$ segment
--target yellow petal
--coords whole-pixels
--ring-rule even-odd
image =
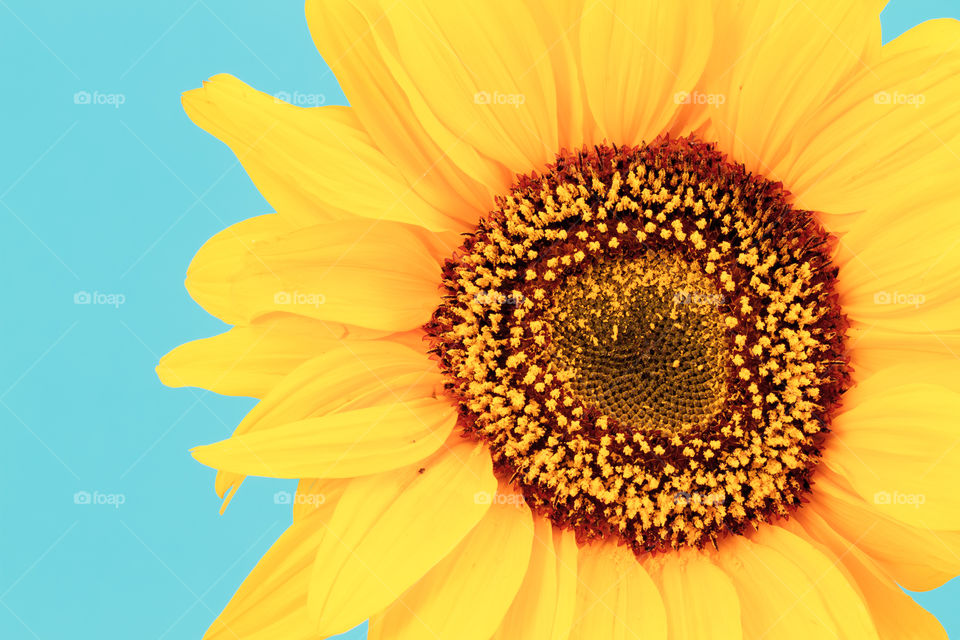
[[[388,331],[402,331],[422,326],[439,303],[440,264],[412,227],[395,222],[366,220],[355,218],[278,233],[276,216],[264,216],[223,230],[204,245],[191,263],[186,283],[193,298],[211,313],[232,324],[244,324],[269,313],[283,311],[317,319]]]
[[[735,588],[729,577],[710,560],[698,552],[673,552],[650,562],[651,575],[659,587],[667,614],[668,636],[669,640],[740,640],[743,636],[741,624],[741,604]]]
[[[770,640],[821,638],[877,638],[877,634],[864,604],[843,573],[822,553],[809,542],[773,524],[766,524],[750,539],[740,536],[730,536],[721,543],[717,561],[736,586],[741,605],[741,617],[744,638],[766,638]]]
[[[534,536],[533,547],[527,572],[513,602],[491,640],[512,640],[517,637],[548,640],[562,640],[568,637],[573,618],[577,579],[576,570],[577,547],[572,531],[555,528],[546,518],[534,516]]]
[[[857,219],[879,233],[889,224],[912,218],[913,213],[927,204],[958,194],[954,168],[960,147],[955,139],[960,129],[954,106],[960,94],[960,54],[954,45],[960,37],[960,23],[954,20],[938,20],[923,23],[882,47],[880,60],[862,67],[851,82],[819,103],[808,121],[795,132],[795,156],[777,172],[786,181],[801,207],[837,214],[865,211],[876,218],[872,223]],[[815,72],[804,77],[817,77]]]
[[[583,77],[590,109],[598,127],[596,143],[604,140],[618,145],[648,142],[665,130],[689,97],[700,77],[710,53],[713,36],[710,2],[698,0],[682,2],[638,2],[631,0],[595,3],[585,10],[580,27],[580,49]]]
[[[493,505],[485,516],[455,550],[412,587],[401,595],[395,604],[370,622],[369,640],[419,640],[427,637],[442,640],[488,640],[497,628],[521,584],[530,559],[534,535],[534,526],[531,513],[525,504],[498,504]]]
[[[577,601],[570,640],[625,640],[639,638],[654,640],[667,638],[667,618],[659,590],[634,554],[626,548],[609,543],[581,548],[578,563],[580,581],[577,587]]]
[[[949,360],[955,362],[960,351],[960,335],[920,333],[905,333],[872,325],[856,322],[848,332],[848,345],[855,380],[861,380],[884,369],[908,362],[916,365],[917,373],[927,370],[936,372],[940,383],[960,391],[960,379],[949,378],[944,379],[940,373],[940,369],[943,363]]]
[[[292,222],[276,214],[267,214],[241,221],[219,232],[204,243],[192,260],[186,283],[187,289],[193,299],[209,313],[230,324],[241,324],[242,316],[235,311],[235,306],[227,294],[232,286],[238,264],[254,253],[254,245],[267,240],[273,240],[297,229]],[[203,277],[191,278],[191,271]]]
[[[960,393],[934,384],[912,382],[913,367],[905,365],[886,369],[862,381],[844,395],[844,411],[834,418],[831,427],[833,431],[827,439],[822,463],[848,480],[855,491],[882,513],[918,527],[960,531],[960,496],[955,489],[955,471],[960,465],[960,427],[956,424],[960,411]],[[956,366],[943,366],[942,371],[956,375]]]
[[[315,631],[323,637],[350,629],[391,603],[456,547],[487,512],[490,502],[474,498],[478,492],[493,493],[496,487],[490,456],[484,446],[461,442],[416,466],[394,472],[353,480],[339,501],[317,554],[309,589],[309,603]]]
[[[529,7],[533,14],[543,42],[549,45],[542,57],[538,59],[537,66],[548,66],[552,68],[557,95],[557,130],[559,149],[571,149],[579,147],[591,140],[596,139],[592,132],[594,125],[587,106],[585,92],[582,87],[579,52],[579,29],[585,5],[579,0],[530,0]]]
[[[220,470],[247,475],[286,478],[310,477],[345,478],[382,472],[419,461],[436,451],[450,435],[457,421],[457,410],[448,400],[431,398],[401,402],[332,414],[233,437],[214,444],[194,448],[191,453],[199,462]]]
[[[557,599],[554,625],[551,640],[567,640],[574,626],[578,585],[580,580],[578,566],[579,547],[576,542],[574,532],[568,529],[554,529],[554,547],[557,557]]]
[[[503,0],[469,0],[457,3],[428,3],[423,0],[412,0],[389,9],[385,19],[391,27],[396,44],[396,55],[404,76],[394,69],[408,96],[417,96],[410,100],[428,132],[439,145],[449,145],[450,157],[458,158],[460,148],[472,149],[509,169],[510,174],[538,169],[553,159],[559,148],[556,80],[547,49],[557,38],[545,43],[534,16],[526,4]],[[498,174],[498,168],[489,168],[487,178]]]
[[[304,363],[293,371],[271,390],[269,394],[251,410],[237,428],[234,434],[243,434],[273,428],[279,425],[338,412],[384,404],[389,400],[410,400],[432,397],[438,374],[436,364],[424,353],[390,341],[372,340],[346,343]]]
[[[921,591],[937,588],[960,573],[960,531],[939,531],[921,526],[912,526],[880,511],[872,496],[866,500],[857,494],[844,479],[822,464],[814,477],[813,491],[808,509],[822,517],[832,529],[845,538],[848,544],[862,550],[894,580],[908,589]]]
[[[821,0],[786,2],[763,0],[744,0],[740,2],[715,0],[715,43],[709,66],[695,97],[705,103],[712,124],[710,137],[717,140],[720,148],[753,171],[793,186],[777,169],[789,156],[794,138],[803,122],[822,107],[823,102],[835,95],[843,83],[862,69],[879,55],[880,35],[879,11],[874,3]]]
[[[854,580],[860,594],[866,602],[880,637],[908,640],[947,639],[946,633],[936,618],[905,593],[896,583],[856,542],[848,540],[834,531],[813,509],[804,509],[798,513],[796,519],[811,537],[826,547]],[[903,555],[912,555],[913,549],[903,548]]]
[[[329,516],[350,482],[350,479],[303,479],[298,482],[298,487],[292,501],[293,505],[292,513],[294,522],[308,517],[318,512],[324,512]]]
[[[234,436],[272,429],[282,425],[343,411],[366,408],[404,400],[432,397],[437,374],[435,364],[422,353],[392,342],[384,341],[359,341],[344,344],[339,348],[308,361],[293,371],[271,390],[247,415],[234,431]],[[231,489],[235,492],[244,478],[242,474],[219,471],[216,484],[217,495],[224,497]]]
[[[960,266],[960,225],[955,214],[960,203],[960,194],[951,195],[939,187],[934,187],[923,197],[940,199],[928,205],[894,196],[884,208],[863,213],[842,240],[838,287],[845,313],[854,321],[866,327],[886,331],[927,335],[932,340],[949,340],[956,346],[956,337],[960,332],[960,280],[956,277]]]
[[[406,11],[403,5],[380,6],[377,2],[356,3],[351,0],[308,0],[306,7],[307,20],[316,46],[337,78],[359,121],[385,155],[393,161],[413,191],[440,211],[446,212],[469,225],[473,225],[479,216],[490,209],[495,193],[475,177],[485,162],[464,143],[444,146],[437,143],[427,134],[421,122],[421,115],[414,112],[413,103],[417,96],[408,96],[399,81],[396,67],[395,40],[387,16],[394,11]],[[467,162],[466,170],[456,162]]]
[[[163,384],[172,387],[199,387],[221,394],[262,398],[288,374],[305,361],[337,347],[341,341],[369,339],[384,336],[382,332],[324,322],[292,314],[276,313],[257,318],[249,325],[235,327],[219,335],[183,344],[161,358],[156,370]]]
[[[308,618],[306,608],[308,583],[317,550],[326,532],[325,524],[336,505],[336,500],[331,498],[305,517],[288,528],[255,567],[204,636],[204,640],[234,640],[238,638],[265,640],[280,638],[295,640],[315,637],[313,626]]]
[[[289,104],[282,99],[257,91],[229,74],[213,76],[203,87],[185,93],[182,100],[186,112],[195,123],[230,146],[266,200],[282,215],[303,226],[353,216],[400,221],[436,230],[461,229],[461,225],[422,200],[409,187],[404,177],[364,131],[351,108],[338,106],[306,108]]]

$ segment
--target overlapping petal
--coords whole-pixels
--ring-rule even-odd
[[[433,230],[460,229],[460,224],[418,196],[401,173],[362,128],[354,110],[343,106],[299,107],[284,102],[282,93],[276,97],[257,91],[234,77],[224,74],[212,77],[200,88],[185,93],[182,100],[187,113],[195,123],[230,146],[264,197],[279,213],[301,226],[356,216],[417,224]]]
[[[534,539],[534,525],[531,511],[522,503],[497,501],[493,504],[485,516],[449,556],[439,563],[415,585],[398,597],[395,603],[381,615],[371,619],[369,636],[370,640],[418,640],[422,638],[437,638],[441,640],[485,640],[491,637],[503,618],[520,587],[528,566]]]
[[[348,324],[386,332],[411,330],[426,322],[439,301],[439,263],[416,228],[401,223],[353,218],[294,229],[275,213],[239,223],[214,236],[199,250],[188,271],[186,285],[193,298],[212,314],[231,324],[245,324],[270,313],[289,312],[327,322]]]

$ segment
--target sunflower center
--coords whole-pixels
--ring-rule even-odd
[[[725,397],[726,375],[723,362],[728,359],[722,319],[718,309],[722,296],[702,271],[670,254],[652,252],[625,262],[607,261],[568,276],[557,292],[548,316],[552,331],[552,354],[558,366],[571,372],[571,386],[580,399],[621,422],[642,429],[664,429],[675,432],[706,424],[719,412]]]
[[[561,156],[541,173],[521,176],[443,267],[445,299],[425,328],[458,409],[463,433],[487,444],[499,475],[522,491],[528,503],[559,526],[574,528],[581,540],[618,537],[641,553],[702,544],[788,514],[802,503],[834,410],[850,381],[844,341],[847,323],[835,295],[836,268],[831,264],[832,240],[810,212],[793,209],[780,185],[746,172],[708,144],[684,138],[659,140],[639,147],[600,146]]]

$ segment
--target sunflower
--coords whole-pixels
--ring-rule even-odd
[[[267,553],[208,632],[208,638],[320,638],[345,632],[369,618],[371,639],[944,638],[940,624],[900,589],[933,589],[960,573],[960,427],[958,184],[960,23],[928,21],[881,48],[878,0],[649,0],[486,0],[482,2],[317,0],[306,5],[315,44],[338,77],[351,106],[297,107],[221,74],[182,98],[191,120],[230,146],[275,212],[235,224],[202,246],[185,283],[194,300],[233,329],[174,349],[157,367],[163,382],[261,399],[229,439],[192,450],[195,459],[217,470],[216,489],[226,505],[247,475],[299,479],[291,526]]]

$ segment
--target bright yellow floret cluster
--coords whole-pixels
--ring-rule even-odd
[[[523,176],[444,267],[445,299],[426,328],[460,412],[464,431],[488,444],[499,472],[523,492],[528,502],[559,525],[575,528],[582,539],[618,536],[640,553],[706,542],[788,512],[802,501],[831,412],[849,381],[844,342],[846,324],[833,289],[836,270],[830,263],[830,239],[810,213],[792,209],[779,185],[751,175],[706,144],[691,139],[663,139],[639,148],[597,147],[563,155],[541,174]]]

